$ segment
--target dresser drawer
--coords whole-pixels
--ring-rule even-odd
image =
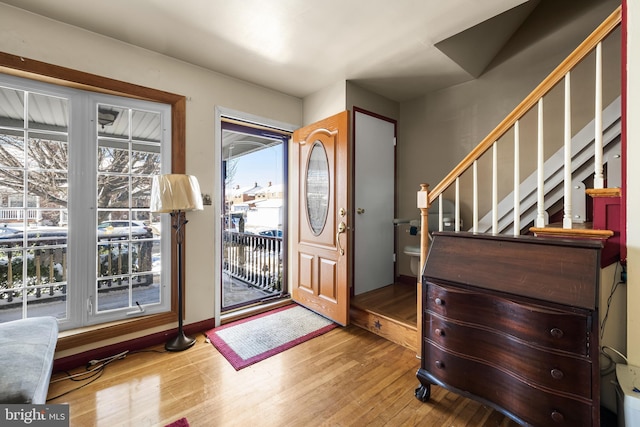
[[[527,423],[537,426],[587,426],[593,424],[591,402],[585,399],[575,399],[543,390],[495,367],[451,353],[433,343],[425,346],[422,362],[422,368],[418,373],[419,378],[424,376],[427,381],[445,386],[463,393],[468,393],[487,402],[492,402],[496,407],[515,414]]]
[[[433,314],[425,314],[424,345],[427,347],[434,344],[451,352],[470,359],[479,360],[483,363],[516,378],[521,379],[526,382],[572,394],[588,399],[592,398],[592,364],[587,357],[549,351],[529,344],[511,336],[491,330],[462,325]]]
[[[533,304],[518,302],[485,292],[481,293],[454,287],[443,287],[429,281],[425,286],[426,290],[425,294],[424,313],[426,318],[429,312],[461,322],[469,323],[503,332],[529,343],[582,355],[588,355],[589,314],[585,311],[565,311]]]

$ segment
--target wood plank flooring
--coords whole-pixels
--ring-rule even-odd
[[[351,306],[356,306],[365,309],[401,322],[415,326],[417,321],[417,284],[396,283],[352,297],[351,302]]]
[[[419,365],[414,352],[355,326],[337,328],[324,335],[237,372],[201,334],[195,346],[183,352],[166,353],[161,345],[146,352],[133,353],[108,365],[102,377],[91,384],[49,402],[70,404],[71,426],[85,427],[96,426],[163,426],[185,416],[192,427],[207,426],[460,426],[516,426],[514,422],[487,407],[434,386],[430,403],[423,403],[414,398],[414,389],[419,385],[415,375]],[[84,383],[65,380],[51,383],[49,398],[59,395]],[[84,366],[73,372],[84,372]],[[64,374],[54,374],[54,380]]]

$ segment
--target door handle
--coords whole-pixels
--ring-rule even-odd
[[[341,245],[340,240],[340,234],[344,233],[346,229],[346,225],[344,222],[340,222],[338,226],[336,235],[336,239],[338,250],[340,255],[343,256],[345,251],[344,250]]]

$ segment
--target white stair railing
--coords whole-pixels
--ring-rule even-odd
[[[542,159],[542,166],[538,165],[537,170],[521,181],[519,188],[520,195],[521,223],[525,226],[532,222],[537,227],[544,227],[548,222],[545,206],[551,206],[563,197],[564,161],[564,146],[546,160]],[[612,186],[620,186],[621,164],[620,160],[621,106],[620,96],[604,110],[603,117],[604,126],[602,141],[604,153],[603,162],[607,167],[606,181]],[[584,186],[583,182],[593,175],[593,145],[594,141],[593,134],[595,124],[593,120],[573,137],[572,146],[572,181],[571,190],[576,194],[576,186]],[[509,193],[497,204],[497,211],[490,212],[479,219],[478,226],[471,230],[475,232],[509,233],[513,215],[513,193]],[[573,197],[573,222],[584,222],[586,206],[584,198]],[[494,214],[497,218],[497,228],[493,227],[492,219]],[[538,221],[542,215],[542,222]]]
[[[478,180],[477,161],[487,150],[492,149],[491,229],[493,233],[499,233],[498,186],[498,140],[513,128],[514,132],[514,164],[512,211],[513,234],[520,234],[521,211],[520,176],[520,119],[536,105],[538,109],[537,164],[537,210],[534,224],[538,227],[545,225],[544,146],[543,97],[560,82],[564,81],[564,172],[563,176],[564,188],[562,196],[564,200],[563,228],[573,228],[573,203],[574,179],[572,175],[575,159],[572,152],[571,113],[571,71],[589,54],[595,51],[595,86],[594,141],[591,153],[594,159],[593,178],[595,188],[600,188],[604,185],[603,166],[602,95],[602,41],[621,24],[621,7],[619,7],[523,101],[430,192],[423,186],[421,191],[427,192],[426,197],[418,195],[418,200],[424,200],[429,207],[438,197],[442,206],[442,193],[455,183],[455,215],[456,231],[460,226],[460,176],[473,167],[473,218],[472,231],[479,231],[481,222],[478,218]],[[443,214],[439,214],[439,229],[442,229]],[[427,247],[422,247],[422,259],[426,258]],[[422,224],[422,229],[428,229],[428,224]],[[419,204],[418,208],[427,208]]]

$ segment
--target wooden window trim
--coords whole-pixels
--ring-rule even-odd
[[[77,89],[163,103],[171,105],[172,131],[172,173],[185,173],[186,96],[179,95],[117,80],[34,60],[11,54],[0,52],[0,72],[15,76]],[[127,334],[175,322],[178,313],[177,306],[177,277],[175,242],[172,242],[171,260],[172,264],[172,281],[171,312],[164,313],[123,321],[86,327],[61,333],[57,346],[57,351],[70,349],[83,345],[120,337]],[[172,241],[176,238],[172,235]]]

